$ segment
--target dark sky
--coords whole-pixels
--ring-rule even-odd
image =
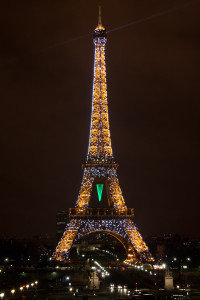
[[[155,0],[145,0],[107,1],[101,0],[103,25],[109,30],[106,54],[109,110],[112,144],[115,157],[120,166],[118,172],[120,183],[127,206],[135,208],[135,221],[144,237],[151,234],[176,233],[186,236],[200,236],[199,215],[200,208],[199,199],[199,76],[199,32],[200,26],[199,11],[200,5],[199,1]],[[97,24],[98,7],[99,1],[94,0],[82,1],[41,0],[33,1],[12,1],[1,2],[0,17],[1,28],[0,65],[1,100],[0,121],[1,142],[0,193],[1,200],[0,221],[1,235],[31,236],[46,233],[55,235],[56,211],[74,206],[77,198],[82,177],[81,164],[86,160],[89,132],[92,91],[94,48],[92,40],[92,33]]]

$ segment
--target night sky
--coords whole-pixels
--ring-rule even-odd
[[[31,1],[13,1],[1,2],[0,17],[1,38],[0,57],[1,106],[0,115],[0,196],[1,200],[0,219],[0,236],[11,236],[26,237],[43,234],[55,235],[56,227],[56,211],[73,207],[77,198],[82,178],[81,164],[86,161],[89,133],[92,92],[94,48],[92,38],[93,30],[97,26],[98,4],[102,4],[102,21],[108,32],[106,54],[109,112],[112,143],[115,159],[119,163],[118,176],[127,206],[135,208],[135,222],[143,236],[154,234],[177,233],[183,236],[200,237],[199,215],[200,211],[199,196],[199,93],[199,55],[200,51],[199,34],[200,30],[199,1],[153,0],[98,1],[94,0],[80,1],[43,0]]]

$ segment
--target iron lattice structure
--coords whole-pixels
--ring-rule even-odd
[[[69,256],[70,249],[74,241],[89,233],[101,231],[105,232],[113,236],[119,240],[125,248],[127,255],[127,260],[137,262],[153,260],[147,246],[143,240],[133,221],[133,209],[127,209],[122,193],[117,176],[117,169],[118,165],[114,161],[110,134],[108,109],[106,75],[105,52],[105,47],[107,38],[106,31],[101,22],[101,17],[99,14],[99,23],[94,32],[95,57],[94,62],[94,72],[93,93],[90,134],[87,160],[83,167],[83,179],[75,208],[70,210],[70,221],[58,245],[54,254],[55,259],[61,261],[66,260]],[[108,203],[108,207],[104,209],[96,208],[89,208],[92,190],[96,182],[100,182],[106,186],[107,197]]]

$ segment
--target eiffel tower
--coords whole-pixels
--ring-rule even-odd
[[[154,261],[147,246],[142,238],[133,221],[133,208],[128,209],[124,200],[117,176],[117,169],[118,165],[114,160],[111,142],[109,123],[107,93],[105,53],[105,48],[107,37],[106,29],[102,26],[101,15],[101,9],[99,9],[98,25],[94,31],[93,39],[95,47],[94,72],[92,107],[90,133],[88,152],[86,163],[83,166],[83,177],[81,186],[75,208],[69,208],[69,223],[54,253],[54,259],[61,261],[68,259],[70,250],[74,241],[78,240],[82,237],[95,232],[103,232],[112,236],[119,240],[122,244],[126,252],[128,262],[141,262]],[[103,187],[106,194],[106,203],[105,207],[90,207],[92,196],[95,190],[100,203],[103,191]]]

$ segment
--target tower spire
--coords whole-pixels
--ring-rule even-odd
[[[99,4],[99,11],[98,22],[98,26],[102,26],[102,22],[101,13],[101,7]]]
[[[90,161],[98,160],[98,162],[106,160],[112,160],[113,158],[109,125],[108,108],[107,94],[106,71],[105,55],[106,35],[106,29],[102,26],[101,21],[101,7],[99,7],[99,22],[97,26],[94,31],[93,39],[95,46],[94,72],[94,74],[92,104],[91,124],[90,129],[89,147],[88,152],[87,160]]]

